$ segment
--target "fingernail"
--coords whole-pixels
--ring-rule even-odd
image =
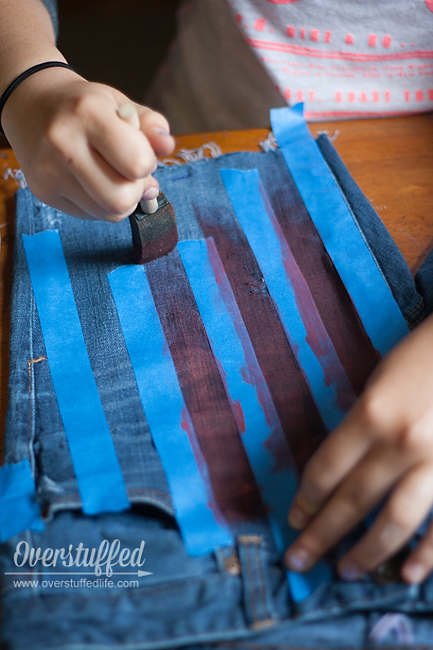
[[[144,193],[142,198],[146,200],[150,200],[154,199],[158,196],[159,192],[160,191],[156,188],[155,187],[151,187]]]
[[[409,564],[404,566],[402,570],[402,575],[405,581],[412,583],[418,583],[422,582],[425,576],[425,569],[422,565],[418,564]]]
[[[350,581],[354,581],[360,579],[364,574],[355,564],[347,563],[339,568],[339,573],[340,577],[344,580]]]
[[[289,569],[296,571],[304,571],[311,563],[311,556],[305,549],[299,549],[295,551],[286,554],[286,563]]]
[[[295,507],[290,511],[288,520],[291,527],[297,530],[299,530],[305,527],[307,523],[308,519],[306,513],[299,508]]]
[[[164,129],[156,127],[153,129],[152,129],[154,134],[159,135],[166,137],[172,137],[170,133]]]

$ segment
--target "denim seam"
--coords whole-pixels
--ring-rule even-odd
[[[264,612],[266,612],[265,618],[263,620],[269,621],[274,620],[274,616],[269,606],[267,585],[264,570],[264,564],[261,560],[262,554],[265,555],[265,544],[263,539],[260,544],[255,545],[255,552],[257,567],[257,571],[258,577],[260,581],[263,606]]]
[[[34,379],[34,374],[32,371],[28,376],[28,398],[29,402],[28,427],[28,448],[30,464],[33,476],[35,477],[36,467],[36,460],[34,450],[35,428],[35,402]],[[34,359],[33,348],[33,324],[35,315],[36,307],[32,289],[30,286],[29,293],[30,302],[29,313],[29,355],[30,359]],[[33,235],[34,227],[34,206],[29,194],[27,197],[29,220],[29,230]]]
[[[412,329],[419,323],[423,320],[425,319],[426,313],[426,309],[425,306],[421,314],[413,323],[409,323],[410,328]]]
[[[421,297],[418,303],[405,318],[408,319],[410,318],[415,311],[417,311],[424,301],[423,297]]]
[[[420,322],[425,318],[427,311],[423,295],[417,304],[405,318],[407,322],[409,327],[411,330]],[[422,311],[420,315],[416,317],[416,319],[413,323],[410,319],[421,307]]]
[[[29,363],[28,382],[28,407],[29,411],[28,416],[28,444],[30,464],[33,476],[35,476],[36,466],[36,462],[34,450],[35,430],[35,379],[32,364]],[[32,293],[30,293],[30,298],[31,302],[30,309],[29,349],[30,354],[30,358],[33,358],[33,321],[35,313],[35,304]]]

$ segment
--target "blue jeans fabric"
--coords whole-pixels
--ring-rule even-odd
[[[289,594],[285,571],[278,556],[271,534],[265,522],[235,524],[236,545],[197,558],[187,556],[176,523],[164,470],[151,439],[105,274],[121,265],[133,263],[129,223],[116,224],[78,221],[37,201],[27,189],[18,192],[11,333],[10,374],[5,463],[15,463],[27,456],[34,472],[39,499],[44,509],[45,532],[24,532],[1,546],[3,641],[12,650],[144,649],[185,647],[191,649],[225,648],[332,649],[373,647],[369,631],[386,611],[405,614],[413,629],[411,648],[431,647],[433,636],[433,576],[422,585],[409,587],[398,581],[381,584],[368,578],[356,583],[345,583],[336,577],[317,588],[310,598],[295,607]],[[91,363],[133,508],[126,512],[88,517],[81,513],[78,491],[45,354],[44,345],[20,235],[55,228],[60,232]],[[13,557],[17,543],[25,539],[31,547],[67,548],[70,544],[96,548],[104,540],[120,540],[122,547],[136,548],[145,540],[145,568],[153,574],[139,580],[140,587],[88,588],[14,587],[13,577],[2,575],[15,569]],[[318,142],[403,313],[411,328],[433,309],[432,257],[428,258],[414,280],[382,222],[356,186],[326,136],[321,136]],[[161,185],[176,207],[180,240],[204,237],[189,201],[192,187],[196,201],[203,205],[217,197],[223,209],[226,199],[217,171],[224,167],[243,169],[258,168],[269,193],[279,182],[279,170],[286,166],[279,151],[260,154],[241,153],[156,172]],[[395,647],[397,639],[392,629],[380,642],[381,647]],[[26,578],[50,580],[50,575]]]

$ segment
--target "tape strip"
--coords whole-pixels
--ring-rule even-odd
[[[287,513],[297,488],[293,460],[277,414],[230,285],[213,240],[211,237],[206,240],[180,242],[177,247],[194,294],[201,317],[204,323],[211,347],[219,369],[234,416],[264,503],[277,547],[282,554],[297,535],[287,524]],[[309,577],[304,575],[302,591],[298,586],[296,579],[292,581],[292,594],[295,600],[303,599],[308,589]]]
[[[256,258],[271,296],[274,302],[292,349],[305,376],[324,423],[331,430],[337,426],[355,399],[352,388],[321,319],[307,284],[299,270],[260,182],[257,170],[242,171],[225,169],[220,172],[231,202]]]
[[[4,542],[27,529],[38,531],[44,530],[44,526],[41,518],[39,505],[36,500],[35,486],[30,466],[28,459],[23,459],[19,464],[0,466],[0,542]]]
[[[73,465],[85,513],[91,515],[103,512],[121,511],[130,507],[123,478],[90,363],[76,306],[59,232],[51,229],[31,236],[23,235],[23,241],[52,379],[71,455]]]
[[[281,149],[287,165],[311,217],[328,252],[357,310],[366,331],[374,347],[383,356],[408,333],[408,327],[390,289],[360,231],[337,183],[314,140],[310,134],[303,117],[303,105],[299,104],[291,108],[271,109],[271,122],[274,135]]]
[[[157,312],[143,266],[123,266],[108,275],[124,337],[135,375],[142,403],[154,441],[166,473],[178,522],[189,555],[202,555],[220,546],[233,544],[233,540],[214,499],[205,461],[201,453],[193,426],[182,395],[172,357]]]

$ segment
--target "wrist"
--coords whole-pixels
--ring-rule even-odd
[[[44,118],[49,117],[50,110],[55,110],[56,105],[60,105],[65,88],[70,88],[72,83],[86,81],[70,68],[53,67],[40,70],[39,72],[28,77],[12,92],[5,104],[1,116],[1,126],[12,147],[14,147],[13,141],[19,139],[25,132],[27,138],[31,133],[31,125],[35,128],[42,126],[44,122]]]
[[[24,82],[27,78],[44,70],[56,67],[57,68],[69,69],[73,72],[76,72],[65,61],[46,61],[41,63],[31,66],[16,77],[9,85],[0,97],[0,134],[4,135],[1,122],[1,118],[3,109],[13,92],[15,92],[19,85]]]

